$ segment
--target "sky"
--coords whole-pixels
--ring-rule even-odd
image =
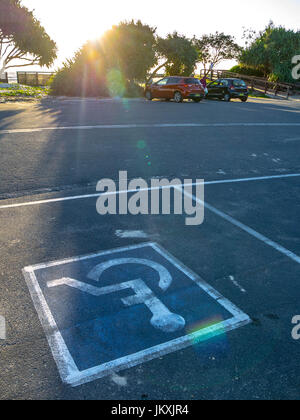
[[[237,41],[242,45],[243,27],[262,30],[272,19],[276,25],[281,25],[294,30],[300,29],[300,0],[226,0],[215,0],[211,3],[206,1],[185,2],[176,0],[114,0],[108,1],[90,0],[24,0],[21,2],[30,9],[35,11],[35,15],[41,22],[52,39],[56,41],[59,50],[58,59],[52,69],[57,69],[66,58],[71,58],[76,50],[80,48],[87,40],[98,38],[113,25],[123,20],[139,19],[151,26],[157,27],[157,33],[162,36],[175,30],[187,36],[200,36],[207,33],[224,32],[235,36]],[[229,68],[233,63],[222,63],[221,67]]]

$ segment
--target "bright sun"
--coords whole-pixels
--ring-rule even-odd
[[[149,2],[138,0],[117,0],[105,2],[100,0],[53,0],[49,1],[33,0],[22,0],[23,4],[32,10],[50,35],[57,43],[59,51],[59,58],[56,63],[56,67],[61,65],[62,61],[73,56],[74,52],[78,49],[88,40],[98,38],[113,25],[125,20],[138,19],[156,28],[161,37],[175,30],[190,37],[194,35],[199,36],[204,33],[224,32],[234,35],[239,43],[243,32],[243,26],[259,30],[263,29],[271,19],[277,24],[283,24],[288,27],[296,29],[299,27],[300,1],[286,0],[283,6],[282,0],[264,0],[262,5],[261,0],[251,0],[251,6],[244,17],[242,22],[237,19],[232,19],[232,10],[240,10],[240,0],[229,0],[230,7],[224,8],[223,0],[215,0],[214,9],[222,7],[222,14],[214,14],[213,19],[209,19],[209,14],[205,11],[206,3],[200,0],[193,5],[193,12],[189,14],[188,19],[182,19],[182,14],[175,11],[182,9],[182,0],[175,0],[169,1],[153,0]],[[259,8],[260,13],[256,14]]]

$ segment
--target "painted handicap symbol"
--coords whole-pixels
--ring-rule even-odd
[[[104,287],[96,287],[71,278],[63,278],[47,282],[48,288],[63,286],[68,286],[97,297],[117,292],[129,288],[133,290],[135,294],[129,297],[121,298],[122,303],[126,306],[131,306],[141,304],[145,304],[153,315],[150,322],[153,327],[167,333],[171,333],[183,329],[185,325],[185,319],[181,316],[170,311],[146,284],[142,279],[136,279]],[[169,288],[172,282],[172,277],[168,270],[160,264],[147,259],[135,258],[120,258],[107,261],[97,265],[88,273],[87,278],[96,282],[100,282],[102,274],[111,267],[127,264],[141,264],[152,268],[158,272],[159,276],[159,288],[164,292]]]
[[[196,343],[208,340],[217,335],[223,335],[250,322],[250,317],[222,296],[195,273],[158,244],[149,242],[35,265],[23,268],[23,272],[46,335],[63,382],[75,386],[81,385],[122,370],[188,347]]]

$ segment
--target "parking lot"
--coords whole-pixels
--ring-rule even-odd
[[[74,399],[300,399],[299,342],[292,339],[292,317],[299,315],[300,241],[300,165],[299,161],[300,133],[300,102],[268,99],[249,99],[249,103],[212,101],[175,103],[138,100],[47,100],[30,104],[4,104],[0,110],[0,314],[6,321],[6,340],[0,340],[0,395],[2,399]],[[185,226],[184,215],[99,215],[96,211],[96,182],[105,177],[118,181],[119,171],[127,171],[129,179],[140,177],[148,181],[153,178],[205,180],[205,221],[199,226]],[[157,322],[156,312],[177,315],[167,327]],[[135,280],[142,280],[148,299],[129,299],[141,292]],[[160,306],[159,310],[149,302],[149,295]]]

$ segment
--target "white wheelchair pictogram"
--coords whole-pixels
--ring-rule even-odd
[[[153,327],[166,333],[170,333],[178,331],[184,328],[185,324],[185,319],[181,316],[170,311],[146,284],[141,278],[132,280],[103,287],[96,287],[86,283],[70,278],[65,277],[63,278],[47,282],[47,286],[50,288],[62,286],[68,286],[97,297],[117,292],[126,289],[132,289],[135,294],[121,299],[122,303],[127,307],[140,304],[145,304],[152,314],[150,322]],[[160,264],[147,259],[135,258],[120,258],[107,261],[97,265],[88,273],[87,278],[95,282],[100,282],[102,274],[107,270],[112,267],[125,264],[141,264],[153,268],[159,275],[159,288],[164,292],[169,288],[172,282],[172,277],[168,270]]]

